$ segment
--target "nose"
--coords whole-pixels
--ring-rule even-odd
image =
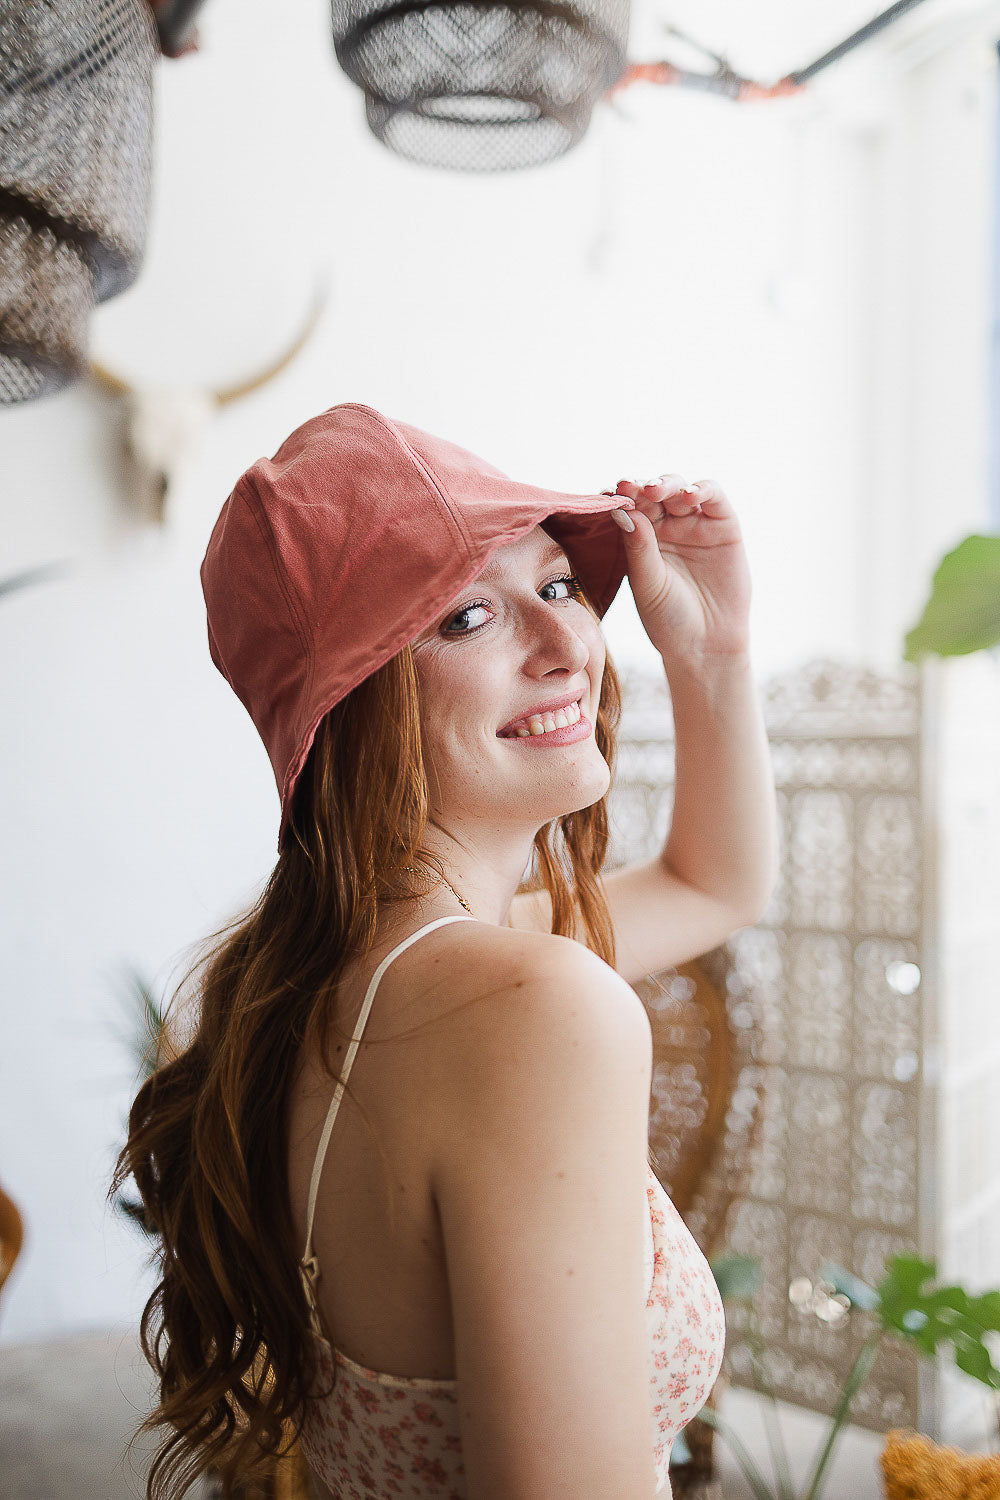
[[[537,663],[548,660],[549,665],[541,670],[550,671],[560,667],[571,673],[579,674],[591,657],[591,648],[580,632],[579,623],[570,619],[569,612],[564,613],[550,603],[539,601],[539,614],[531,613],[523,624],[526,652]]]

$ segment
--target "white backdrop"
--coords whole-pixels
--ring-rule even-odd
[[[331,273],[333,299],[314,340],[292,368],[262,392],[222,412],[171,494],[162,533],[136,515],[123,479],[118,405],[86,383],[3,415],[2,573],[67,558],[71,572],[0,600],[6,722],[2,768],[4,960],[0,1063],[0,1180],[24,1210],[29,1241],[0,1310],[0,1342],[133,1319],[149,1286],[141,1238],[104,1208],[103,1195],[134,1079],[119,1035],[129,965],[163,988],[195,942],[253,897],[273,864],[279,806],[269,764],[247,716],[209,659],[197,568],[217,513],[238,474],[306,417],[340,400],[360,400],[470,447],[517,477],[576,491],[670,470],[722,481],[741,514],[754,578],[754,657],[759,677],[818,655],[894,663],[940,554],[970,530],[986,529],[987,385],[995,84],[991,7],[928,5],[929,22],[829,72],[806,97],[751,106],[640,84],[597,112],[585,142],[556,164],[530,172],[481,179],[421,168],[392,157],[366,133],[361,96],[335,64],[323,0],[276,9],[265,0],[212,0],[201,18],[202,52],[158,65],[155,181],[146,264],[131,291],[96,311],[92,353],[137,383],[225,384],[277,353],[299,327],[320,270]],[[650,654],[626,585],[604,621],[610,651],[620,662]],[[792,56],[793,6],[768,5],[777,75],[821,50],[804,30]],[[725,7],[713,6],[714,37],[725,36]],[[861,20],[848,5],[838,36]],[[635,35],[653,34],[644,11]]]

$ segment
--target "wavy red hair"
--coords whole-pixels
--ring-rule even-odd
[[[332,1001],[347,961],[370,950],[384,908],[417,890],[402,867],[419,861],[443,874],[439,861],[421,845],[428,819],[427,781],[421,749],[418,679],[409,645],[341,700],[322,720],[295,791],[286,837],[274,869],[256,903],[198,945],[203,951],[173,990],[154,1071],[135,1097],[111,1192],[133,1177],[157,1240],[158,1283],[141,1317],[141,1346],[159,1381],[159,1404],[138,1431],[167,1432],[148,1473],[146,1500],[174,1500],[207,1468],[229,1477],[263,1475],[294,1437],[314,1372],[287,1187],[286,1111],[299,1050],[318,1046],[335,1081],[327,1046],[336,1035]],[[547,889],[551,898],[552,932],[577,938],[614,967],[614,935],[600,877],[609,838],[607,799],[552,820],[535,835],[531,871],[520,889]],[[595,725],[596,743],[613,773],[621,705],[619,678],[607,657]]]

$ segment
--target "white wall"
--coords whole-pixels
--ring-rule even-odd
[[[818,654],[891,663],[921,604],[934,560],[969,530],[986,529],[986,391],[994,78],[989,27],[963,34],[923,62],[884,51],[828,74],[805,99],[741,107],[696,93],[638,85],[622,97],[622,115],[602,106],[583,145],[546,169],[481,180],[417,167],[392,157],[366,133],[360,96],[336,66],[321,0],[282,9],[280,25],[266,0],[213,0],[201,19],[201,54],[159,65],[155,187],[146,264],[133,289],[95,314],[93,353],[138,383],[224,384],[278,351],[300,323],[319,266],[332,269],[335,298],[311,347],[279,381],[217,417],[198,460],[179,476],[162,534],[134,515],[123,487],[115,403],[84,384],[3,415],[3,576],[48,559],[69,558],[73,572],[0,600],[7,727],[3,757],[5,958],[0,1063],[0,1178],[27,1215],[28,1246],[2,1301],[0,1340],[25,1339],[134,1317],[149,1283],[140,1238],[103,1209],[102,1196],[134,1079],[119,1041],[126,964],[165,986],[196,941],[254,895],[273,864],[279,806],[269,764],[247,716],[208,658],[198,567],[213,521],[238,474],[306,417],[340,400],[360,400],[458,441],[522,478],[583,491],[669,470],[721,480],[740,511],[754,575],[754,655],[760,677]],[[625,585],[604,626],[619,661],[650,653]]]

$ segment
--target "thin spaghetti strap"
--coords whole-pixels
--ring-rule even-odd
[[[341,1078],[337,1082],[320,1138],[313,1166],[308,1197],[306,1241],[304,1254],[300,1267],[310,1309],[310,1322],[315,1332],[322,1334],[315,1299],[315,1286],[319,1278],[318,1262],[312,1251],[312,1236],[314,1216],[321,1174],[333,1126],[371,1008],[380,979],[394,959],[425,933],[450,922],[476,920],[464,914],[438,918],[422,926],[397,945],[379,964],[369,984],[346,1056]]]

